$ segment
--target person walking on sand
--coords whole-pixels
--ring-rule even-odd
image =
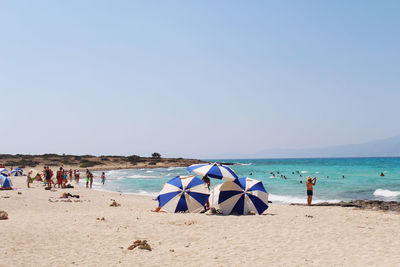
[[[27,187],[30,188],[31,179],[30,175],[31,177],[32,171],[29,171],[28,175],[27,176],[26,183],[27,181]]]
[[[315,186],[317,178],[315,177],[312,179],[309,175],[307,178],[306,186],[307,186],[308,206],[311,206],[313,194],[313,186]]]
[[[101,179],[103,185],[104,185],[106,177],[105,176],[105,172],[102,172]]]
[[[60,169],[57,171],[56,176],[58,188],[61,188],[63,183],[63,169],[61,166]]]
[[[47,188],[51,189],[51,185],[52,181],[51,182],[52,175],[50,170],[49,167],[44,167],[45,180],[47,185]]]

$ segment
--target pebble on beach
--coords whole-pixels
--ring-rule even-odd
[[[7,220],[8,218],[8,213],[6,211],[2,210],[1,212],[0,210],[0,220]]]

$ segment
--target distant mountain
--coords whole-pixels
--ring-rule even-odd
[[[309,157],[400,157],[400,135],[395,137],[358,144],[351,144],[321,148],[299,149],[267,149],[256,153],[252,155],[247,155],[247,157],[260,158],[286,158]]]

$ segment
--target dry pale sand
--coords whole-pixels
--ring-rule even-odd
[[[0,209],[8,212],[9,220],[0,220],[1,237],[0,242],[1,266],[138,266],[305,266],[400,266],[400,216],[396,214],[337,207],[307,207],[271,204],[266,214],[259,216],[228,216],[197,214],[178,214],[156,213],[148,211],[158,204],[149,197],[94,191],[86,188],[60,189],[53,191],[45,191],[40,183],[34,183],[32,189],[26,189],[24,177],[16,177],[13,184],[21,189],[10,191],[0,191]],[[126,248],[138,239],[146,239],[154,250],[150,251],[138,249],[130,250]],[[81,195],[80,202],[61,202],[60,196],[64,192]],[[112,198],[122,205],[118,207],[110,207]],[[96,219],[104,217],[104,221]]]

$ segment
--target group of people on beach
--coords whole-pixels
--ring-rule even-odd
[[[56,187],[61,188],[74,188],[71,184],[74,177],[75,183],[79,184],[80,180],[80,170],[78,169],[74,170],[70,169],[71,170],[66,170],[62,167],[59,168],[56,173],[56,181],[53,180],[54,176],[54,172],[47,166],[44,166],[42,174],[38,173],[35,177],[32,177],[32,171],[29,172],[27,176],[27,187],[30,188],[30,183],[34,180],[44,182],[47,190],[52,189],[52,185],[55,189]],[[86,188],[92,188],[94,175],[89,169],[86,169]],[[104,172],[102,172],[101,177],[101,181],[104,186],[106,177]]]

